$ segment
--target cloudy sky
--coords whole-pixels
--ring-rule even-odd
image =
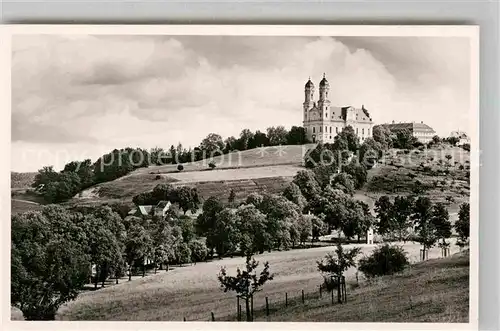
[[[167,148],[180,142],[185,146],[196,146],[209,132],[216,132],[225,137],[238,134],[244,128],[265,130],[268,126],[283,125],[287,128],[301,124],[304,85],[309,76],[317,86],[324,71],[331,87],[330,98],[333,105],[367,107],[376,123],[407,121],[424,121],[443,136],[457,129],[468,131],[470,76],[469,40],[465,38],[433,37],[342,37],[336,38],[290,37],[146,36],[81,36],[25,35],[13,37],[12,72],[12,170],[17,171],[35,171],[45,165],[54,165],[57,170],[71,160],[97,157],[113,149],[127,146],[149,148],[157,146]]]

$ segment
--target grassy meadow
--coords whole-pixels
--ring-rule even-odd
[[[212,261],[188,266],[174,268],[168,272],[164,271],[128,282],[124,280],[119,284],[95,291],[89,291],[81,294],[76,300],[60,308],[57,318],[61,320],[102,320],[181,321],[185,317],[188,321],[201,320],[208,320],[212,311],[219,320],[232,320],[236,311],[235,293],[224,293],[219,287],[217,276],[221,266],[226,266],[231,274],[238,268],[244,265],[244,259],[240,257]],[[265,304],[265,296],[269,298],[270,302],[280,302],[285,300],[285,291],[289,298],[300,298],[302,289],[309,296],[317,295],[323,279],[317,269],[316,262],[335,249],[331,246],[266,253],[255,256],[256,260],[263,262],[268,261],[274,277],[255,297],[254,302],[255,311],[261,309]],[[418,261],[420,245],[412,243],[402,244],[413,262]],[[346,274],[349,283],[353,283],[355,279],[355,269],[351,268]],[[361,245],[362,254],[368,254],[374,249],[375,245]],[[437,258],[441,255],[439,248],[432,248],[429,253],[429,258]],[[454,243],[451,247],[451,254],[458,252],[458,248]],[[302,319],[292,319],[293,315],[287,319],[297,321]]]

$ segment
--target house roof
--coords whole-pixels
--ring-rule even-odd
[[[452,131],[450,136],[453,137],[462,138],[467,139],[468,137],[466,133],[462,131]]]
[[[389,130],[393,131],[406,130],[422,132],[430,132],[434,133],[435,132],[431,127],[424,123],[415,123],[411,122],[413,123],[400,123],[384,124]]]
[[[161,208],[162,209],[166,207],[170,206],[170,202],[168,201],[160,201],[156,206],[157,208]]]
[[[139,210],[142,215],[150,215],[152,210],[154,206],[150,205],[140,205],[142,206],[138,206]]]
[[[354,108],[356,120],[356,122],[367,123],[373,122],[372,121],[369,112],[363,106],[362,109],[358,109],[350,106],[345,106],[347,107],[342,107],[341,110],[342,114],[341,115],[343,120],[345,121],[347,117],[347,110],[350,108]]]

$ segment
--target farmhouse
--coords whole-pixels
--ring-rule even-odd
[[[341,132],[344,127],[351,126],[359,138],[361,142],[372,136],[373,121],[367,109],[365,109],[363,105],[360,109],[349,106],[341,107],[331,106],[331,102],[328,100],[329,84],[324,74],[323,78],[320,82],[319,87],[319,99],[316,103],[314,99],[315,86],[309,78],[305,86],[305,100],[303,104],[303,125],[306,131],[307,138],[314,143],[318,142],[329,143],[333,142],[336,135]]]
[[[171,205],[172,204],[168,201],[161,201],[156,205],[140,205],[136,208],[130,211],[129,214],[130,216],[145,217],[151,217],[155,216],[160,217],[165,217],[165,216]]]

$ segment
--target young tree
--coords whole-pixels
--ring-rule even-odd
[[[305,243],[312,234],[312,219],[313,215],[301,215],[298,220],[297,224],[299,235],[299,243],[302,245],[306,244]]]
[[[269,262],[264,262],[264,269],[258,275],[256,270],[259,264],[251,255],[247,255],[245,269],[237,268],[236,276],[229,276],[225,267],[221,268],[218,279],[224,292],[232,291],[236,292],[239,297],[245,300],[246,313],[247,321],[252,321],[253,319],[250,308],[250,300],[256,292],[260,291],[263,285],[267,282],[273,279],[273,275],[269,271]]]
[[[311,217],[312,229],[312,234],[311,239],[312,243],[319,240],[319,237],[328,234],[328,227],[323,221],[321,217],[318,217],[314,215],[305,215],[302,217]]]
[[[462,203],[460,207],[458,215],[458,219],[455,223],[454,228],[458,235],[458,240],[457,244],[461,246],[465,246],[468,244],[470,233],[470,203]]]
[[[143,271],[144,275],[144,260],[152,250],[152,240],[150,235],[146,229],[140,224],[132,223],[130,227],[127,232],[127,236],[125,242],[125,254],[127,262],[131,269],[137,261],[142,261]],[[130,282],[132,273],[130,268],[129,270],[129,280]]]
[[[194,263],[198,262],[205,261],[208,253],[208,250],[204,240],[198,239],[196,239],[189,242],[189,247],[191,251],[191,256]]]
[[[334,276],[338,278],[337,288],[338,294],[338,302],[342,304],[341,294],[340,296],[341,288],[341,280],[344,272],[351,267],[355,267],[356,263],[355,259],[359,254],[361,250],[359,247],[354,248],[345,250],[339,242],[336,249],[335,254],[327,254],[323,260],[317,262],[318,269],[321,273],[326,274],[330,276]]]

